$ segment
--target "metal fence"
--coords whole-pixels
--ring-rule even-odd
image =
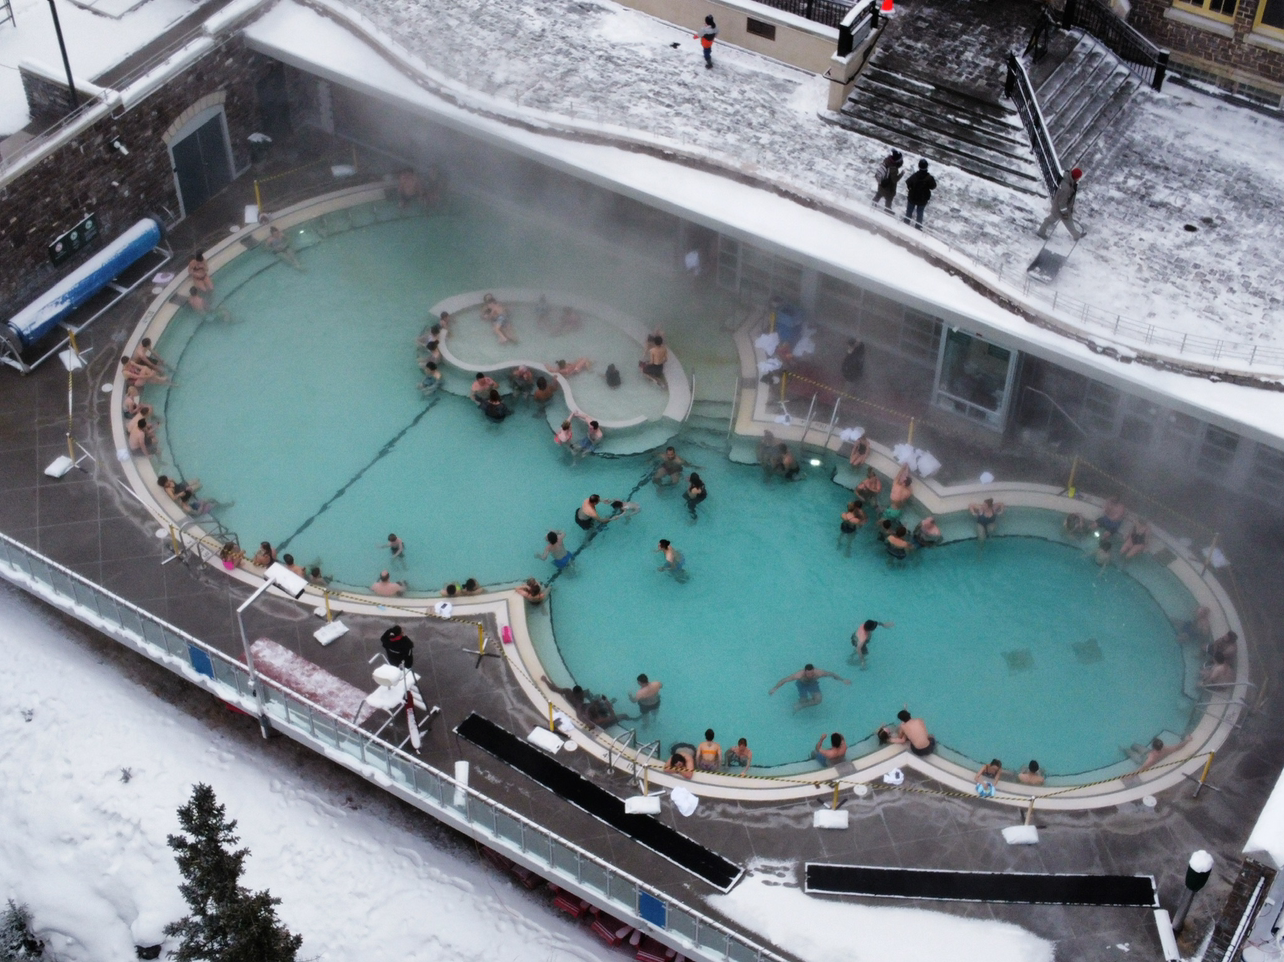
[[[247,666],[7,536],[0,533],[0,576],[249,714],[259,714],[254,685],[257,680],[270,726],[333,760],[438,819],[699,962],[787,962],[782,957],[694,909],[675,900],[565,838],[367,732],[350,721],[263,677],[253,677]]]
[[[839,0],[757,0],[764,5],[787,12],[827,26],[837,27],[850,9],[850,4]]]
[[[1045,120],[1040,109],[1029,77],[1015,53],[1009,52],[1007,60],[1007,75],[1005,85],[1005,95],[1013,102],[1030,138],[1032,148],[1046,187],[1050,196],[1056,192],[1064,173]]]
[[[1167,72],[1169,52],[1161,49],[1120,18],[1102,0],[1066,0],[1062,16],[1062,25],[1067,29],[1078,27],[1091,34],[1112,50],[1128,66],[1131,71],[1157,91],[1161,89]]]

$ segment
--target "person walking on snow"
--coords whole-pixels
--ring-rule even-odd
[[[872,201],[876,204],[880,199],[884,201],[886,209],[890,211],[894,200],[897,186],[902,176],[903,156],[898,150],[893,149],[880,167],[877,174],[877,191]]]
[[[921,230],[925,205],[930,201],[932,191],[936,188],[937,184],[933,176],[928,172],[929,164],[926,159],[919,159],[918,170],[906,179],[907,197],[907,209],[903,220],[908,224],[913,216],[916,220],[916,227]]]
[[[714,41],[719,32],[712,15],[707,15],[704,19],[705,25],[694,37],[700,40],[706,68],[710,70],[713,66],[712,57],[712,49]]]
[[[1057,221],[1062,222],[1077,243],[1087,232],[1074,222],[1074,211],[1079,179],[1082,177],[1082,170],[1077,167],[1070,171],[1069,175],[1063,177],[1052,199],[1051,211],[1037,231],[1038,236],[1045,240],[1050,239],[1050,231],[1055,229]]]

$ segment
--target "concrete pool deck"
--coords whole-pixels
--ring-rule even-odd
[[[1180,897],[1185,860],[1193,849],[1206,847],[1218,861],[1212,880],[1198,899],[1187,929],[1198,937],[1226,894],[1248,832],[1284,761],[1284,708],[1272,689],[1218,753],[1207,790],[1192,800],[1193,786],[1159,792],[1156,809],[1132,801],[1089,812],[1036,811],[1040,844],[1009,848],[998,831],[1020,819],[1020,812],[971,799],[935,794],[935,784],[911,769],[901,790],[878,790],[861,800],[843,796],[852,824],[847,831],[816,832],[811,826],[818,799],[746,802],[705,797],[696,815],[685,820],[666,808],[662,820],[735,861],[799,864],[806,859],[891,866],[1000,871],[1154,873],[1165,906]],[[124,342],[146,301],[137,294],[94,326],[88,375],[76,377],[75,435],[98,461],[58,481],[41,475],[42,468],[66,449],[66,374],[49,366],[26,378],[0,377],[0,443],[6,455],[0,462],[0,529],[236,657],[240,648],[233,612],[257,580],[241,584],[202,563],[165,563],[167,545],[155,537],[156,519],[123,490],[111,432],[115,402],[97,389],[110,375],[104,365]],[[456,759],[472,763],[475,783],[508,806],[559,830],[592,851],[694,906],[712,893],[674,867],[447,733],[474,709],[519,734],[547,720],[495,658],[475,666],[476,628],[431,620],[415,625],[417,668],[444,714],[425,742],[424,757],[446,771]],[[1058,957],[1116,962],[1140,952],[1158,958],[1159,943],[1149,914],[1126,909],[907,902],[948,914],[1013,922],[1057,943]],[[1275,554],[1284,543],[1284,526],[1253,514],[1241,522],[1229,517],[1229,505],[1197,502],[1218,516],[1224,550],[1234,560],[1246,643],[1258,682],[1282,668],[1274,625],[1284,622],[1284,581]],[[343,615],[351,630],[341,642],[323,649],[310,635],[322,622],[295,603],[269,598],[247,626],[358,686],[369,686],[368,663],[393,612],[381,606]],[[180,701],[226,734],[348,785],[357,804],[370,804],[383,793],[283,740],[262,743],[252,720],[235,715],[137,657],[76,629],[92,647],[163,698]],[[930,446],[946,465],[945,476],[959,477],[956,467],[983,459],[997,472],[1037,477],[1051,484],[1062,471],[1060,465],[1032,465],[1015,453],[978,452],[963,442],[936,438]],[[239,214],[245,190],[202,224],[184,224],[174,242],[182,251],[204,246]],[[622,779],[582,752],[565,762],[620,795],[631,793]],[[1224,571],[1217,577],[1234,594]]]

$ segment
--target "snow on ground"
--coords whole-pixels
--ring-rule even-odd
[[[434,846],[428,837],[379,820],[375,813],[351,809],[331,786],[311,783],[250,741],[250,751],[154,696],[72,640],[46,610],[5,586],[0,593],[0,781],[0,904],[9,897],[31,906],[35,927],[64,962],[110,962],[134,958],[134,945],[158,943],[162,926],[186,913],[177,889],[180,879],[165,838],[179,829],[175,813],[198,780],[211,784],[250,851],[244,883],[283,898],[279,916],[305,940],[299,957],[318,960],[431,959],[435,962],[599,961],[617,957],[587,935],[560,922],[502,877]]]
[[[204,0],[147,0],[140,7],[118,19],[88,10],[69,2],[58,2],[58,14],[74,78],[88,81],[148,43],[170,26],[198,8]],[[37,61],[62,75],[62,63],[48,3],[43,0],[12,0],[15,23],[0,26],[0,138],[23,128],[28,122],[29,116],[18,68],[20,60]]]
[[[622,127],[718,152],[734,167],[755,169],[868,206],[885,144],[823,123],[824,87],[815,77],[745,51],[719,44],[712,72],[704,69],[690,28],[670,25],[603,0],[345,0],[353,8],[429,66],[509,104]],[[1276,147],[1282,128],[1273,120],[1172,85],[1163,95],[1141,94],[1132,118],[1090,153],[1079,206],[1089,233],[1057,288],[1060,294],[1169,328],[1242,340],[1271,338],[1282,307],[1273,280],[1284,271],[1284,220],[1276,213],[1284,188],[1284,161]],[[981,263],[1019,277],[1041,245],[1033,232],[1046,212],[1048,202],[934,163],[939,188],[927,211],[931,230]],[[1193,235],[1182,228],[1193,221],[1201,230]],[[1210,231],[1197,218],[1215,218]]]
[[[962,962],[1053,962],[1054,944],[1009,923],[969,919],[916,909],[872,907],[807,896],[792,879],[790,872],[759,871],[749,875],[730,893],[709,898],[710,905],[731,919],[756,930],[776,944],[785,946],[805,962],[882,962],[890,958],[917,960],[945,959]]]

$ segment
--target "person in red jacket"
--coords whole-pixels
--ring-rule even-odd
[[[712,16],[708,14],[705,18],[705,25],[695,37],[700,40],[706,67],[710,70],[713,66],[712,57],[712,49],[714,40],[718,34],[718,29]]]

